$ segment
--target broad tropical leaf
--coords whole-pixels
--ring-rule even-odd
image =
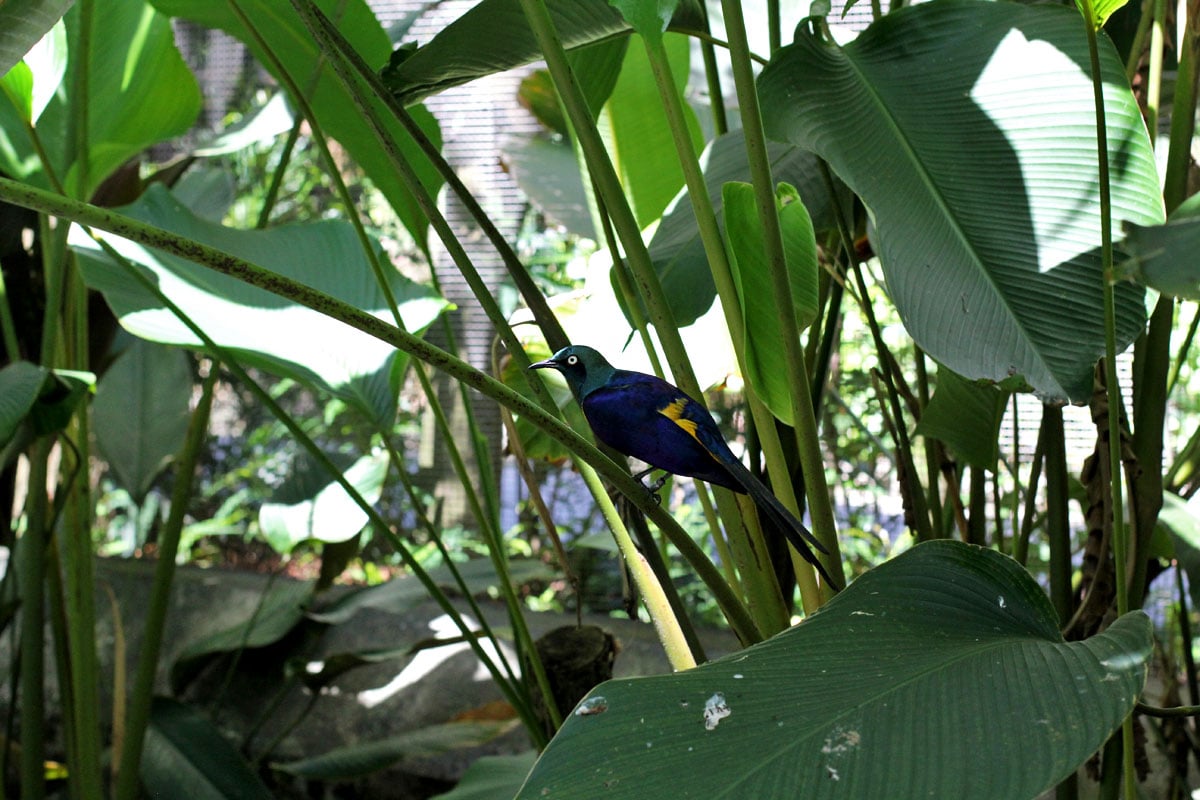
[[[289,554],[298,543],[313,539],[328,543],[343,542],[357,535],[370,519],[340,484],[327,474],[321,466],[302,457],[306,469],[292,471],[269,502],[263,503],[259,511],[259,524],[263,535],[276,552]],[[376,503],[381,495],[388,468],[388,460],[384,453],[372,453],[362,457],[344,469],[344,478],[354,486],[368,503]]]
[[[63,370],[52,370],[24,361],[18,361],[0,368],[0,468],[4,468],[23,451],[25,445],[37,437],[58,432],[65,427],[88,391],[95,386],[96,378],[92,373]]]
[[[888,14],[843,49],[824,41],[806,26],[763,72],[759,84],[768,135],[815,151],[861,197],[874,216],[878,251],[890,294],[911,336],[932,356],[966,378],[999,381],[1020,374],[1044,400],[1083,400],[1090,394],[1093,363],[1105,351],[1095,113],[1085,30],[1073,8],[968,0],[937,0]],[[1106,39],[1100,47],[1114,218],[1148,225],[1162,221],[1163,211],[1150,141],[1117,53]],[[1118,347],[1124,349],[1143,328],[1145,316],[1140,287],[1122,283],[1116,287]]]
[[[4,74],[24,58],[26,54],[57,22],[73,4],[73,0],[10,0],[0,5],[0,76]]]
[[[56,174],[73,197],[88,197],[116,168],[151,145],[187,131],[199,113],[202,97],[195,79],[177,51],[169,19],[147,7],[143,0],[111,0],[93,17],[92,42],[103,43],[88,50],[86,98],[69,97],[69,92],[60,92],[46,106],[37,123],[38,136]],[[51,185],[19,116],[26,112],[9,102],[0,101],[0,166],[9,174],[47,188]],[[81,156],[65,138],[72,104],[87,106],[86,177],[80,172]],[[53,91],[61,74],[61,65],[50,59],[32,76],[35,93],[43,83]],[[73,41],[79,11],[76,7],[64,16],[68,41]]]
[[[171,669],[171,684],[177,695],[196,676],[207,660],[212,656],[245,648],[261,647],[279,641],[305,619],[304,610],[312,595],[313,583],[285,580],[276,582],[266,589],[266,595],[258,605],[250,604],[244,609],[244,619],[229,627],[203,634],[191,640],[183,647]]]
[[[168,698],[155,698],[147,731],[140,773],[148,794],[153,797],[186,797],[190,800],[270,800],[272,794],[235,748],[208,719],[189,707]]]
[[[312,90],[306,96],[324,130],[341,143],[387,198],[408,231],[423,248],[427,241],[427,221],[362,114],[353,111],[355,103],[332,72],[305,27],[288,3],[275,0],[239,0],[237,6],[299,86]],[[380,68],[388,61],[391,43],[365,0],[323,0],[317,3],[367,63]],[[164,13],[223,30],[244,42],[267,69],[275,70],[274,64],[263,50],[259,39],[241,22],[230,3],[214,3],[207,0],[151,0]],[[414,168],[422,185],[435,197],[441,185],[441,177],[398,123],[387,123],[391,141]],[[432,115],[422,107],[409,110],[427,136],[440,146],[440,131]],[[381,100],[371,101],[390,120]]]
[[[406,104],[414,103],[431,94],[540,59],[541,53],[518,0],[483,0],[437,34],[433,39],[395,66],[385,71],[384,78],[395,95]],[[605,0],[573,0],[569,3],[553,2],[547,5],[557,32],[565,48],[569,50],[630,33],[633,27]],[[685,0],[672,17],[672,29],[701,31],[703,18],[699,0]]]
[[[1119,266],[1122,272],[1137,281],[1163,293],[1190,300],[1200,300],[1200,270],[1195,255],[1200,244],[1200,218],[1188,217],[1177,219],[1173,213],[1171,221],[1163,225],[1145,226],[1130,224],[1126,226],[1125,248],[1130,258]]]
[[[385,768],[405,758],[425,758],[485,743],[513,726],[513,722],[454,722],[417,729],[394,737],[344,746],[318,756],[297,761],[275,764],[275,768],[288,773],[312,779],[339,780],[360,777]]]
[[[536,753],[531,750],[513,755],[485,756],[480,758],[469,767],[456,787],[448,793],[435,796],[434,800],[495,800],[514,796],[521,786],[536,758]]]
[[[331,392],[350,403],[378,424],[391,424],[398,388],[391,369],[399,354],[390,346],[324,315],[174,256],[158,253],[123,239],[112,239],[111,244],[128,259],[149,269],[163,292],[220,344],[235,350],[253,364]],[[194,216],[166,190],[156,184],[134,204],[124,209],[129,215],[251,261],[390,320],[386,299],[349,223],[331,220],[255,231],[234,230]],[[88,285],[102,292],[126,329],[142,338],[195,348],[201,343],[182,322],[78,230],[72,234]],[[408,331],[421,333],[448,304],[432,291],[389,269],[387,277]]]
[[[132,343],[101,377],[92,407],[94,432],[99,449],[112,468],[120,484],[140,503],[157,477],[183,445],[189,420],[192,389],[192,378],[187,355],[180,350],[134,338]]]
[[[999,430],[1010,394],[995,386],[970,382],[943,366],[938,369],[936,389],[916,428],[916,434],[941,440],[969,465],[982,469],[994,469],[999,453]]]
[[[655,269],[672,309],[674,318],[680,326],[690,325],[710,308],[716,296],[715,286],[700,236],[690,198],[685,189],[673,199],[651,240],[649,250]],[[774,180],[797,187],[818,233],[833,228],[832,207],[814,156],[801,148],[777,142],[767,142]],[[707,188],[719,225],[724,226],[722,187],[730,181],[751,181],[743,133],[739,130],[718,137],[709,144],[701,158]]]
[[[518,798],[633,798],[658,797],[787,798],[962,797],[991,800],[1034,797],[1066,776],[1099,747],[1130,711],[1143,685],[1152,644],[1150,619],[1138,611],[1118,619],[1106,632],[1083,642],[1065,643],[1045,593],[1020,565],[997,552],[955,542],[937,541],[918,546],[864,575],[808,620],[762,644],[686,672],[671,675],[609,681],[595,688],[570,716],[537,763]]]
[[[787,424],[793,424],[792,403],[792,377],[780,368],[783,337],[764,241],[765,234],[759,215],[754,187],[747,183],[731,182],[724,187],[724,215],[734,280],[737,287],[744,327],[748,379],[773,415]],[[783,237],[792,308],[800,331],[812,324],[816,316],[818,301],[818,271],[816,241],[811,220],[794,187],[783,184],[777,194],[779,205],[777,212]]]

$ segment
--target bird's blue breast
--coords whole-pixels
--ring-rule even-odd
[[[606,385],[592,391],[582,399],[581,406],[596,436],[610,447],[673,474],[693,477],[740,491],[741,487],[722,464],[722,459],[733,458],[713,420],[704,408],[672,385],[653,376],[619,370]]]

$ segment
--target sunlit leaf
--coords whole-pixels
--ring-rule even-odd
[[[759,78],[767,135],[813,150],[860,196],[872,215],[887,289],[910,335],[926,352],[964,377],[998,382],[1020,374],[1044,400],[1085,400],[1091,393],[1093,364],[1106,348],[1094,99],[1085,29],[1074,10],[1050,5],[941,0],[890,12],[843,49],[825,41],[807,25],[799,31],[795,43],[780,50]],[[1114,219],[1146,224],[1161,223],[1163,212],[1156,167],[1142,115],[1125,77],[1123,63],[1109,41],[1101,40],[1100,56],[1107,128]],[[1124,282],[1116,286],[1117,349],[1123,349],[1143,330],[1145,314],[1141,287]]]
[[[298,380],[341,397],[377,424],[388,425],[394,417],[398,389],[391,370],[398,353],[389,345],[308,308],[177,257],[152,251],[128,240],[109,239],[121,254],[150,270],[160,289],[221,345],[235,350],[249,363]],[[391,311],[351,225],[343,220],[328,220],[261,230],[236,230],[196,217],[161,186],[154,185],[125,213],[256,263],[390,321]],[[85,280],[102,293],[127,330],[145,339],[197,348],[201,343],[184,323],[77,229],[71,239],[81,257]],[[413,282],[389,267],[385,274],[409,332],[421,333],[448,304],[431,290]]]
[[[790,425],[793,419],[791,397],[794,377],[780,369],[783,342],[775,291],[765,248],[765,234],[757,207],[754,187],[746,183],[731,182],[725,185],[723,207],[733,275],[742,309],[748,378],[763,401],[777,418]],[[818,272],[816,243],[811,221],[794,187],[781,187],[780,205],[777,211],[783,236],[792,311],[801,330],[815,320],[818,300]]]
[[[259,512],[259,528],[273,549],[281,553],[290,553],[297,544],[307,540],[317,540],[328,543],[347,541],[360,532],[370,519],[340,484],[336,482],[318,465],[314,464],[302,473],[292,472],[271,501],[263,503]],[[369,503],[374,504],[381,496],[389,462],[384,452],[365,455],[344,471],[343,476]]]

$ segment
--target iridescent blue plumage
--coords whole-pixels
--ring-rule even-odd
[[[596,350],[579,344],[563,348],[550,359],[533,364],[531,368],[552,368],[562,373],[598,439],[622,454],[629,455],[665,472],[699,479],[752,496],[766,526],[783,534],[793,546],[831,585],[838,585],[808,546],[827,552],[815,538],[739,460],[725,442],[715,421],[702,405],[671,384],[653,375],[613,368]]]

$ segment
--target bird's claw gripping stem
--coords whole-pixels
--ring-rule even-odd
[[[634,479],[639,481],[644,486],[655,502],[657,504],[661,505],[661,498],[657,493],[665,484],[668,478],[668,474],[665,474],[652,484],[648,485],[644,483],[643,479],[655,469],[653,468],[648,468],[633,475]]]

